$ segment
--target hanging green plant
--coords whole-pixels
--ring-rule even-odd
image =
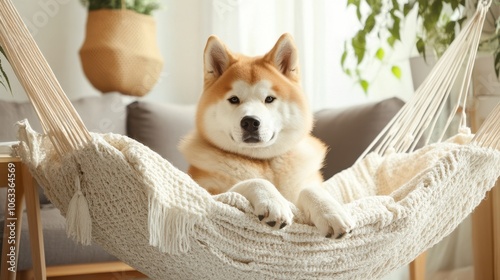
[[[376,60],[382,63],[387,63],[388,54],[393,50],[397,42],[401,42],[401,34],[405,20],[413,9],[417,9],[417,28],[416,49],[425,59],[430,48],[438,56],[442,54],[454,39],[457,32],[466,18],[464,11],[465,7],[465,0],[412,0],[402,3],[396,0],[387,1],[367,0],[348,0],[348,6],[354,6],[357,17],[363,27],[351,38],[344,43],[344,51],[341,58],[341,65],[344,72],[360,84],[366,94],[369,90],[370,82],[363,72],[361,67]],[[402,75],[399,65],[388,65],[392,73],[396,78],[400,79]]]

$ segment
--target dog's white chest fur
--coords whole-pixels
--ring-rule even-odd
[[[196,132],[194,132],[185,138],[181,146],[181,150],[192,166],[192,167],[210,174],[210,176],[201,176],[197,181],[200,185],[214,193],[221,193],[227,191],[237,183],[241,181],[256,178],[266,179],[275,185],[278,190],[291,202],[296,203],[299,194],[302,188],[321,182],[321,176],[317,173],[322,166],[323,161],[324,149],[320,142],[314,138],[307,138],[295,145],[293,149],[281,155],[267,159],[254,159],[228,152],[218,149],[214,149],[210,143],[200,141]]]

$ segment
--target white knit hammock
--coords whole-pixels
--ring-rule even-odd
[[[298,209],[295,223],[278,232],[262,225],[252,213],[251,206],[243,197],[235,193],[226,193],[214,197],[164,159],[140,143],[121,135],[89,133],[70,103],[10,1],[2,0],[0,4],[0,43],[4,48],[18,78],[24,86],[40,118],[45,134],[39,134],[31,130],[27,122],[20,122],[18,154],[45,190],[46,195],[68,220],[68,232],[80,242],[88,243],[92,240],[128,264],[154,279],[376,279],[409,262],[450,233],[481,201],[500,175],[500,106],[496,108],[474,137],[466,128],[464,114],[459,134],[451,139],[413,151],[419,140],[427,142],[438,116],[442,112],[453,84],[462,81],[462,94],[454,108],[464,104],[483,21],[491,1],[480,2],[477,12],[456,39],[415,94],[355,165],[326,181],[324,185],[335,197],[345,203],[345,208],[356,219],[356,229],[343,240],[326,239],[317,232],[316,228],[302,223]],[[465,70],[458,78],[462,65]]]

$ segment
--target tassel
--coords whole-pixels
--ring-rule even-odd
[[[187,253],[191,247],[190,243],[195,224],[200,221],[198,216],[189,214],[185,211],[168,208],[157,199],[150,194],[149,199],[149,209],[148,213],[149,235],[150,233],[149,241],[150,245],[158,248],[161,252],[165,252],[171,254]]]
[[[89,209],[87,201],[81,190],[79,177],[77,176],[75,182],[77,191],[72,198],[69,204],[66,216],[66,228],[67,236],[72,238],[76,241],[84,245],[90,245],[91,243],[92,223]]]

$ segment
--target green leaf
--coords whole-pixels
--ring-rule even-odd
[[[455,21],[451,21],[447,23],[444,28],[446,36],[445,37],[444,42],[445,46],[449,46],[453,41],[455,39],[456,33],[456,27],[458,24],[459,23]]]
[[[347,2],[347,6],[352,5],[357,6],[355,7],[359,7],[360,4],[360,0],[348,0]]]
[[[6,90],[7,88],[6,84],[2,81],[0,81],[0,85],[4,87]],[[12,96],[12,93],[11,94]]]
[[[359,64],[363,61],[366,50],[366,33],[364,33],[361,29],[355,36],[352,40],[352,44],[356,58],[357,58],[357,63]]]
[[[441,1],[434,1],[431,6],[432,15],[433,14],[437,14],[438,17],[438,19],[441,14],[443,7],[443,2]]]
[[[370,6],[372,13],[372,14],[377,15],[381,13],[383,5],[383,1],[377,0],[367,0],[369,6]]]
[[[430,31],[434,29],[435,28],[441,14],[442,9],[444,4],[440,1],[434,1],[431,6],[430,9],[431,12],[425,14],[424,16],[424,20],[423,24],[426,31]]]
[[[499,45],[496,50],[494,54],[494,66],[496,74],[498,79],[500,79],[500,45]]]
[[[347,57],[347,51],[346,48],[342,54],[341,59],[341,66],[344,67],[345,61]]]
[[[372,31],[375,26],[376,22],[375,18],[375,14],[371,13],[367,18],[365,22],[365,26],[364,29],[366,33],[368,33]]]
[[[399,5],[398,0],[393,0],[391,1],[392,3],[393,9],[398,9],[399,11]]]
[[[380,60],[381,61],[382,61],[385,55],[385,52],[383,48],[379,48],[376,53],[376,58]]]
[[[0,51],[3,56],[8,60],[8,58],[2,46],[0,46]]]
[[[425,60],[426,55],[425,51],[426,45],[425,47],[425,42],[422,38],[418,38],[417,43],[416,41],[416,46],[417,50],[419,53],[419,54],[423,55],[423,56]]]
[[[401,39],[400,32],[400,22],[401,22],[400,18],[392,14],[390,15],[392,16],[394,23],[393,21],[393,25],[389,30],[390,33],[395,40],[399,40]]]
[[[428,0],[418,0],[418,6],[419,10],[418,14],[425,14],[423,13],[427,10],[428,4]]]
[[[393,66],[391,69],[391,71],[396,78],[401,79],[401,75],[402,75],[400,67],[396,66]]]
[[[3,68],[1,59],[0,62],[0,75],[5,79],[6,85],[2,82],[1,84],[11,93],[11,95],[13,94],[12,91],[11,85],[7,75]],[[3,47],[0,46],[0,51],[4,57],[8,60],[8,58],[3,48]]]
[[[369,88],[369,84],[368,81],[367,81],[363,79],[361,79],[360,82],[360,84],[365,94],[367,94]]]
[[[160,8],[160,0],[124,0],[126,9],[134,10],[135,12],[147,15],[151,15],[152,11],[156,10]],[[81,0],[80,2],[90,10],[109,9],[122,9],[122,0]]]
[[[362,16],[360,8],[358,7],[356,11],[357,18],[360,22],[362,17]]]
[[[446,33],[454,32],[455,31],[455,27],[456,23],[455,21],[451,21],[449,22],[445,25],[445,29]]]
[[[388,44],[393,48],[396,41],[396,38],[392,36],[389,36],[387,39]]]
[[[463,1],[457,0],[451,0],[450,3],[451,6],[453,11],[457,9],[460,5],[462,5],[461,1],[462,2]]]

